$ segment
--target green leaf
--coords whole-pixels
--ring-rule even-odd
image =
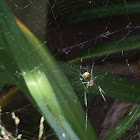
[[[4,85],[5,84],[12,84],[13,82],[17,83],[15,82],[13,77],[15,76],[17,69],[18,71],[18,66],[16,65],[14,60],[10,57],[9,56],[4,50],[5,49],[1,49],[0,52],[0,78],[1,76],[0,80],[0,84],[2,88]],[[8,72],[7,69],[10,69],[11,73]]]
[[[137,103],[140,104],[140,93],[139,95],[140,88],[139,83],[133,82],[135,81],[128,80],[125,78],[115,75],[105,72],[104,72],[94,69],[93,72],[94,86],[90,87],[88,87],[88,92],[87,96],[100,95],[102,94],[99,91],[98,85],[99,86],[100,86],[105,93],[106,98],[107,97],[110,97],[116,99],[133,103]],[[78,95],[81,96],[81,94],[84,94],[85,87],[84,86],[80,80],[81,76],[78,72],[83,73],[85,72],[85,67],[81,68],[73,64],[61,64],[61,66],[65,73],[67,75],[75,90]]]
[[[139,106],[136,108],[131,112],[118,124],[116,128],[112,130],[104,140],[115,140],[119,138],[121,134],[122,135],[134,122],[140,118],[140,106]]]
[[[111,54],[116,53],[118,53],[124,51],[132,50],[140,48],[140,36],[132,36],[130,37],[123,37],[122,39],[118,40],[110,41],[106,43],[99,44],[92,47],[87,50],[86,49],[83,53],[82,52],[80,56],[74,59],[70,60],[70,62],[76,62],[82,59],[87,59],[97,57],[105,56],[105,58],[103,60],[108,56]]]
[[[22,28],[22,32],[18,27],[11,14],[7,8],[4,0],[1,0],[0,5],[0,47],[4,49],[14,60],[19,67],[19,75],[14,77],[18,84],[25,93],[29,96],[33,103],[37,105],[40,111],[45,118],[54,130],[59,138],[60,139],[69,139],[82,140],[96,139],[96,136],[89,122],[86,122],[85,112],[83,110],[69,82],[59,67],[56,63],[53,57],[46,48],[46,47],[37,40],[24,26],[20,24]],[[9,73],[12,74],[10,69],[6,68]],[[22,77],[25,81],[23,83]]]
[[[110,97],[124,101],[131,102],[136,104],[140,104],[140,93],[139,95],[140,88],[139,83],[133,82],[135,81],[128,80],[125,78],[121,77],[111,74],[103,72],[96,70],[94,70],[93,73],[93,78],[97,77],[94,81],[94,86],[92,87],[90,87],[89,86],[87,95],[90,99],[92,95],[97,95],[97,94],[101,96],[100,91],[99,93],[98,86],[100,86],[105,92],[105,97]],[[114,140],[120,137],[135,121],[139,119],[140,115],[140,107],[137,107],[134,111],[130,112],[128,116],[123,119],[114,130],[110,132],[110,134],[104,139],[107,140]],[[85,72],[85,68],[84,67],[80,68],[77,66],[73,64],[67,64],[67,66],[63,64],[61,65],[66,74],[69,78],[73,84],[73,86],[78,95],[81,96],[81,94],[83,94],[85,89],[83,84],[82,84],[80,80],[80,76],[79,72],[83,73]],[[79,78],[78,76],[79,74]],[[79,79],[79,83],[78,81]]]
[[[98,8],[86,9],[85,9],[81,11],[73,12],[67,15],[62,19],[61,24],[61,25],[70,24],[81,22],[82,22],[95,19],[101,19],[112,16],[124,15],[129,14],[140,13],[140,2],[131,2],[127,3],[117,4],[112,4],[111,6],[111,4],[107,6],[102,6]]]

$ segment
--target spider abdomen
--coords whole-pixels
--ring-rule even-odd
[[[91,76],[89,72],[86,72],[82,74],[82,76],[85,80],[90,81],[91,80]]]

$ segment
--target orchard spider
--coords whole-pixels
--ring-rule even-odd
[[[87,87],[86,88],[93,86],[94,86],[94,80],[99,76],[97,76],[93,78],[92,74],[93,70],[93,64],[92,66],[90,74],[89,72],[84,72],[82,75],[80,72],[80,74],[85,81],[88,81],[86,82],[81,82],[83,83],[87,83]],[[106,100],[106,98],[104,96],[105,93],[99,85],[98,88],[98,89],[101,94],[102,97],[105,102]],[[85,104],[87,107],[87,102],[86,91],[84,92],[85,94],[85,98],[84,96]]]

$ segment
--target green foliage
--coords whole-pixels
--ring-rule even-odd
[[[124,1],[123,3],[115,4],[113,4],[113,3],[107,6],[101,6],[97,8],[90,8],[79,11],[76,11],[71,13],[64,17],[61,23],[62,25],[76,23],[83,22],[95,19],[101,19],[106,18],[112,16],[116,16],[120,15],[131,14],[129,15],[136,13],[134,14],[140,13],[140,2],[129,2],[125,4]],[[127,11],[126,9],[127,7]]]
[[[89,122],[86,127],[86,133],[85,130],[85,126],[86,122],[85,118],[85,114],[69,82],[55,61],[53,57],[45,47],[45,46],[38,41],[24,26],[22,33],[17,25],[9,11],[6,6],[4,1],[2,0],[0,7],[0,21],[2,21],[0,25],[0,38],[1,42],[0,46],[9,56],[13,58],[14,62],[19,66],[19,72],[16,76],[11,73],[10,69],[7,69],[6,64],[5,67],[7,70],[13,77],[17,83],[30,99],[37,107],[53,129],[56,133],[59,139],[73,139],[77,140],[88,139],[96,138],[95,134]]]
[[[105,139],[106,140],[111,140],[118,139],[122,133],[123,134],[136,120],[138,120],[140,117],[140,106],[137,107],[131,112],[119,123],[115,129],[111,131]]]
[[[128,80],[125,78],[121,77],[108,73],[104,72],[94,69],[94,77],[98,77],[94,80],[94,83],[97,85],[88,88],[89,93],[91,93],[95,95],[97,94],[100,95],[100,93],[97,87],[99,85],[105,92],[106,93],[105,96],[117,99],[134,103],[140,103],[140,93],[139,95],[140,88],[139,83],[133,82],[135,81]],[[78,93],[83,93],[84,89],[83,85],[79,82],[80,83],[77,83],[77,79],[74,78],[79,76],[80,79],[79,71],[84,74],[85,70],[84,68],[79,69],[79,67],[73,64],[60,63],[60,65],[65,73],[68,77],[70,80],[71,84],[74,83],[73,86],[77,94]]]
[[[85,113],[75,93],[76,92],[84,93],[84,89],[85,90],[81,84],[76,83],[75,78],[79,76],[79,71],[84,73],[84,68],[80,69],[74,64],[66,63],[57,63],[53,56],[52,56],[47,48],[24,26],[18,21],[18,25],[17,25],[9,10],[8,10],[4,1],[5,0],[1,0],[0,5],[0,63],[1,67],[0,76],[1,76],[0,83],[1,84],[11,83],[18,84],[21,89],[25,93],[35,106],[45,118],[46,120],[54,130],[59,138],[59,139],[63,139],[65,136],[65,139],[80,140],[86,140],[97,139],[96,135],[90,123],[91,122],[86,122],[86,118]],[[139,84],[124,78],[121,78],[115,75],[95,70],[94,75],[95,77],[99,75],[103,79],[95,79],[96,85],[100,85],[104,90],[106,92],[106,96],[134,103],[140,103],[139,99],[140,95],[139,93],[140,89]],[[92,49],[86,51],[78,58],[71,60],[71,62],[76,62],[81,59],[97,57],[128,50],[131,50],[139,48],[139,36],[132,36],[134,37],[123,38],[120,42],[117,40],[96,46]],[[140,112],[139,106],[134,111],[121,121],[119,125],[107,136],[106,140],[112,139],[116,139],[135,121],[139,118]],[[76,21],[73,21],[73,14],[65,18],[64,19],[63,24],[70,23],[79,22],[97,18],[91,14],[92,9],[84,14],[81,12],[77,14],[74,13]],[[121,5],[117,5],[115,10],[112,6],[106,7],[106,13],[104,13],[104,8],[100,7],[97,12],[101,15],[100,19],[109,16],[111,12],[114,9],[114,15],[119,15],[125,13],[125,7]],[[138,3],[131,3],[127,5],[128,9],[128,13],[138,13],[139,11]],[[89,92],[96,94],[100,94],[96,86],[89,88]],[[68,81],[67,77],[69,78],[70,82]]]
[[[105,55],[108,56],[108,55],[124,51],[139,49],[140,47],[140,36],[133,36],[129,37],[124,37],[118,40],[119,39],[105,43],[97,44],[99,45],[93,45],[95,46],[90,48],[86,51],[82,52],[80,56],[77,58],[70,60],[70,62],[75,62],[82,59],[87,59],[96,57],[105,56]]]

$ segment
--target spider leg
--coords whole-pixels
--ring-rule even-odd
[[[78,71],[79,73],[84,80],[85,78],[83,77],[83,73],[82,75],[78,69]]]
[[[99,92],[100,92],[102,97],[105,102],[106,100],[106,99],[104,95],[106,93],[100,88],[102,87],[98,86],[99,90]]]
[[[91,73],[90,71],[91,75],[91,79],[93,75],[93,74],[94,62],[93,63],[91,69]]]
[[[93,80],[94,81],[96,79],[101,79],[99,80],[103,79],[103,76],[99,75],[100,76],[95,76]]]
[[[88,113],[88,105],[87,101],[86,90],[84,93],[84,98],[86,109],[86,114],[85,118],[86,116],[85,121],[86,121],[85,126],[85,132],[87,128]]]
[[[86,90],[84,93],[84,99],[86,108],[88,106],[87,103],[87,99]]]
[[[79,74],[83,77],[79,70],[78,69]]]
[[[87,83],[88,85],[88,82],[83,82],[81,83],[86,84]]]

